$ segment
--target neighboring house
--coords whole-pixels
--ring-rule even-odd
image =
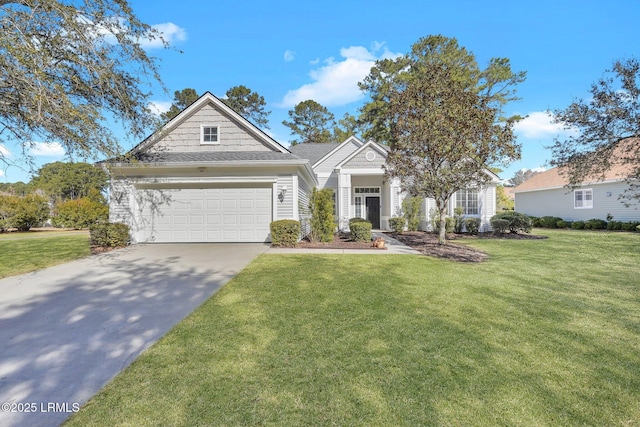
[[[389,218],[401,215],[401,206],[404,195],[397,180],[384,180],[384,166],[388,149],[372,141],[363,142],[353,136],[339,144],[300,144],[287,149],[207,92],[191,105],[121,159],[101,162],[111,173],[110,196],[110,221],[127,223],[131,228],[133,242],[265,242],[270,240],[268,224],[277,219],[297,219],[308,227],[308,202],[313,187],[333,189],[339,229],[348,229],[348,218],[361,217],[370,220],[375,229],[389,229]],[[463,207],[465,215],[482,218],[482,230],[489,230],[489,220],[495,213],[495,190],[498,177],[487,171],[494,181],[486,186],[459,191],[452,197],[449,215],[457,205]],[[422,228],[429,229],[431,210],[436,207],[432,199],[423,201]]]
[[[535,175],[515,188],[515,211],[536,217],[549,216],[557,216],[567,221],[586,220],[596,218],[605,220],[609,214],[617,221],[640,221],[640,211],[635,207],[626,207],[618,198],[629,186],[625,179],[629,172],[629,166],[616,165],[607,171],[603,179],[592,180],[572,189],[567,188],[568,180],[561,172],[560,168],[554,168]]]

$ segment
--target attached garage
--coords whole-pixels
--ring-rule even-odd
[[[137,242],[144,243],[218,242],[266,242],[269,238],[269,226],[273,216],[273,192],[272,185],[259,187],[234,185],[205,188],[174,188],[140,187],[136,189],[136,198],[138,226]]]

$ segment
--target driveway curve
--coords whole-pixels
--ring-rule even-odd
[[[168,245],[138,245],[112,252],[90,257],[23,275],[0,280],[0,426],[58,426],[125,367],[239,272],[259,254],[267,250],[269,246],[261,244],[172,244]]]

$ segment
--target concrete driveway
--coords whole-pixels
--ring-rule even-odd
[[[173,244],[169,245],[139,245],[100,255],[90,257],[25,275],[0,280],[0,426],[58,426],[141,353],[219,289],[259,254],[267,250],[267,244]]]

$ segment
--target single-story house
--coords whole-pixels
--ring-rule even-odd
[[[600,219],[606,219],[609,214],[617,221],[640,221],[640,210],[635,206],[626,206],[619,198],[630,185],[626,180],[630,170],[628,165],[614,164],[603,176],[585,182],[573,189],[568,187],[569,181],[560,168],[553,168],[535,175],[514,189],[515,197],[515,211],[536,217],[549,216],[556,216],[568,221],[587,220],[595,218]]]
[[[129,154],[121,159],[103,162],[110,172],[110,221],[127,223],[131,228],[134,243],[167,242],[265,242],[270,240],[269,224],[275,220],[292,218],[308,224],[308,201],[313,188],[333,188],[339,229],[347,229],[349,217],[361,217],[370,220],[375,229],[389,229],[389,218],[400,215],[404,194],[397,180],[385,181],[383,168],[388,148],[372,141],[364,142],[353,136],[339,144],[299,144],[288,149],[263,132],[213,95],[207,92],[163,127],[131,150]],[[466,216],[476,216],[482,219],[482,229],[489,229],[489,220],[495,212],[495,188],[499,178],[487,171],[493,177],[491,184],[458,192],[451,200],[450,215],[456,206],[462,206]],[[429,213],[436,204],[428,199],[423,202],[423,228],[429,228]]]

